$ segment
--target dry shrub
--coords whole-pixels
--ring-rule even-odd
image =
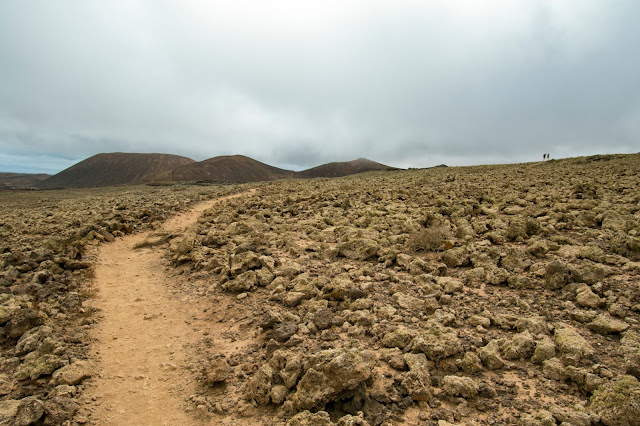
[[[428,228],[422,228],[411,232],[407,240],[407,244],[409,248],[415,251],[437,251],[442,249],[445,241],[451,238],[451,232],[449,228],[445,226],[436,226]]]

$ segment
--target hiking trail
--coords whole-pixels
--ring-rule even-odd
[[[185,398],[194,393],[195,378],[182,367],[186,359],[185,347],[216,331],[204,320],[202,307],[182,295],[175,284],[176,277],[169,278],[167,271],[169,267],[165,249],[161,247],[134,249],[135,245],[145,241],[150,231],[126,236],[98,247],[94,283],[97,293],[91,304],[100,311],[100,319],[91,333],[92,345],[90,356],[96,368],[96,374],[86,385],[83,399],[89,424],[146,425],[191,425],[198,422],[196,418],[185,412]],[[159,231],[175,234],[182,232],[194,224],[203,212],[221,201],[247,195],[243,192],[198,203],[188,211],[179,214],[166,221]]]

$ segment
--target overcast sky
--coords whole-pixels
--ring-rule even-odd
[[[99,152],[165,152],[202,160],[218,155],[243,154],[276,166],[299,170],[330,161],[341,161],[364,157],[398,167],[418,167],[536,161],[547,151],[554,158],[602,153],[640,152],[640,0],[517,0],[367,1],[330,0],[314,1],[76,0],[1,0],[0,5],[0,171],[56,172]]]

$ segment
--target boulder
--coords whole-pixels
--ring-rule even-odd
[[[532,356],[531,361],[536,364],[540,364],[549,359],[553,358],[556,353],[556,347],[553,341],[549,337],[545,336],[542,340],[536,342],[535,348]]]
[[[323,308],[313,314],[311,320],[318,330],[323,330],[331,327],[333,323],[334,319],[334,315],[330,308]]]
[[[519,332],[523,332],[527,330],[533,335],[545,334],[549,334],[549,329],[548,325],[546,321],[543,317],[539,316],[534,316],[530,317],[522,317],[517,320],[516,324],[516,328]]]
[[[42,418],[44,411],[44,405],[41,401],[33,397],[28,397],[18,400],[6,400],[0,402],[0,426],[27,426],[35,423]]]
[[[245,396],[249,401],[255,401],[256,403],[265,405],[269,403],[273,383],[274,371],[269,364],[264,364],[251,378],[248,382],[246,387]]]
[[[269,363],[282,381],[287,389],[290,389],[295,387],[302,372],[302,355],[294,352],[287,352],[283,350],[276,350],[269,361]]]
[[[640,379],[640,333],[630,330],[625,332],[620,342],[620,351],[624,358],[625,372],[628,374]]]
[[[483,368],[482,361],[476,353],[468,351],[461,359],[456,360],[456,365],[463,371],[467,373],[472,374],[482,370]]]
[[[328,413],[324,411],[319,411],[312,414],[308,409],[297,414],[286,422],[286,426],[331,426],[336,424],[332,422]]]
[[[425,325],[424,330],[413,339],[411,346],[412,352],[423,352],[431,360],[436,361],[460,353],[463,349],[462,344],[454,329],[440,325],[438,321],[430,320]]]
[[[516,334],[511,338],[505,340],[501,346],[501,351],[504,358],[508,360],[526,359],[531,357],[533,355],[535,347],[535,342],[531,334],[527,329],[524,332]]]
[[[370,239],[363,238],[347,241],[338,245],[339,255],[348,259],[364,261],[375,258],[380,247],[377,242]]]
[[[207,385],[212,386],[225,381],[230,377],[233,371],[224,357],[218,357],[211,362],[204,370],[204,375],[205,381]]]
[[[52,377],[54,385],[77,385],[94,374],[94,367],[87,361],[78,361],[63,367],[53,373]]]
[[[576,303],[582,307],[591,308],[596,308],[602,305],[604,302],[601,298],[591,291],[591,289],[587,287],[583,287],[582,291],[579,291],[576,297]]]
[[[355,389],[358,385],[371,377],[375,361],[375,354],[370,351],[362,351],[355,349],[328,349],[308,356],[303,363],[303,374],[291,399],[296,407],[300,410],[323,408],[326,403],[343,391]]]
[[[41,376],[52,374],[57,369],[64,366],[67,362],[58,356],[50,354],[43,354],[38,351],[26,354],[24,361],[16,370],[13,377],[17,380],[27,380],[25,379],[35,380]]]
[[[382,346],[390,348],[398,348],[402,349],[407,348],[416,335],[415,331],[404,328],[400,328],[388,333],[383,337],[382,342]]]
[[[230,271],[232,276],[237,276],[241,274],[250,270],[254,270],[260,268],[262,265],[258,255],[254,252],[250,251],[247,251],[236,255],[232,257],[231,262],[231,266]]]
[[[465,247],[459,247],[457,248],[453,248],[444,252],[441,258],[442,262],[448,267],[452,268],[455,267],[464,266],[469,263],[469,250]]]
[[[338,426],[370,426],[370,423],[365,420],[362,411],[359,416],[350,415],[346,415],[340,418],[337,423]]]
[[[68,396],[56,396],[47,399],[44,403],[44,425],[62,425],[71,420],[80,407],[78,403]]]
[[[24,308],[22,309],[18,309],[13,312],[10,319],[4,327],[4,332],[5,336],[11,339],[19,339],[24,333],[33,328],[42,325],[44,321],[43,314],[30,308]]]
[[[575,365],[579,364],[583,360],[591,358],[594,354],[594,348],[587,342],[585,338],[572,327],[565,324],[560,324],[556,326],[554,337],[555,343],[563,359],[569,363]]]
[[[351,288],[357,285],[350,280],[343,278],[335,278],[328,283],[324,285],[322,289],[323,297],[328,300],[335,300],[339,301],[347,299]]]
[[[568,379],[567,371],[565,366],[561,360],[557,358],[552,358],[543,362],[543,374],[545,378],[552,380],[560,381],[564,381]]]
[[[235,278],[223,284],[222,287],[225,290],[235,293],[240,293],[250,291],[258,284],[257,275],[255,271],[248,271],[243,273],[242,273]]]
[[[600,263],[604,263],[606,258],[605,254],[602,249],[596,246],[592,245],[588,245],[580,248],[578,252],[577,257],[583,259],[588,259],[594,262]]]
[[[16,354],[20,356],[34,351],[38,349],[45,339],[46,337],[50,336],[53,332],[52,328],[47,326],[41,326],[32,329],[24,333],[18,341],[15,348]]]
[[[492,340],[485,346],[478,350],[478,355],[481,360],[486,367],[491,370],[496,370],[502,368],[505,364],[504,360],[501,358],[499,349],[500,347],[498,340]]]
[[[602,423],[608,426],[634,426],[639,424],[640,420],[640,384],[636,378],[628,375],[622,375],[605,384],[598,387],[594,392],[590,399],[591,406],[590,408],[600,416]]]
[[[455,278],[445,277],[439,277],[437,281],[439,285],[443,287],[444,294],[453,294],[458,292],[462,292],[464,287],[462,281]]]
[[[460,396],[464,398],[470,398],[474,397],[478,394],[479,388],[473,379],[468,377],[451,375],[449,376],[445,376],[442,383],[442,387],[445,393],[451,396]]]
[[[398,304],[398,306],[404,309],[421,311],[425,310],[425,300],[409,295],[405,294],[401,292],[397,292],[392,295],[392,299]]]
[[[554,418],[561,424],[569,424],[573,426],[590,426],[597,421],[593,418],[596,415],[591,415],[582,408],[578,406],[579,410],[575,410],[568,408],[557,406],[552,406],[551,410]]]
[[[589,329],[597,333],[604,334],[613,334],[623,332],[629,328],[629,324],[621,320],[616,319],[607,313],[604,313],[599,315],[590,323],[587,326]]]
[[[276,341],[281,342],[285,342],[298,331],[298,324],[293,321],[284,321],[274,327],[273,337]]]
[[[409,370],[405,375],[401,383],[404,387],[411,398],[415,401],[429,401],[433,396],[429,371],[429,364],[425,355],[426,354],[404,354],[404,359],[409,369]]]
[[[560,289],[569,282],[570,270],[566,264],[558,260],[555,260],[547,266],[545,274],[545,286],[549,289],[553,290]]]

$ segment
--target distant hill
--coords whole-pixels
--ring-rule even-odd
[[[32,188],[44,180],[52,176],[45,174],[36,174],[14,173],[0,173],[0,189],[19,189]]]
[[[200,181],[223,182],[244,183],[248,182],[269,181],[281,179],[293,178],[295,173],[292,171],[286,170],[271,166],[248,157],[240,155],[234,155],[232,156],[220,156],[208,159],[203,161],[182,166],[175,169],[171,175],[173,181]]]
[[[340,177],[364,172],[384,170],[393,170],[395,168],[366,159],[360,157],[359,159],[347,162],[334,162],[325,164],[296,173],[296,177],[303,178],[337,177]]]
[[[164,179],[169,180],[171,171],[177,168],[194,162],[194,160],[181,156],[166,154],[126,153],[101,153],[86,159],[41,182],[38,186],[47,188],[60,187],[98,187],[127,184],[135,184]]]

